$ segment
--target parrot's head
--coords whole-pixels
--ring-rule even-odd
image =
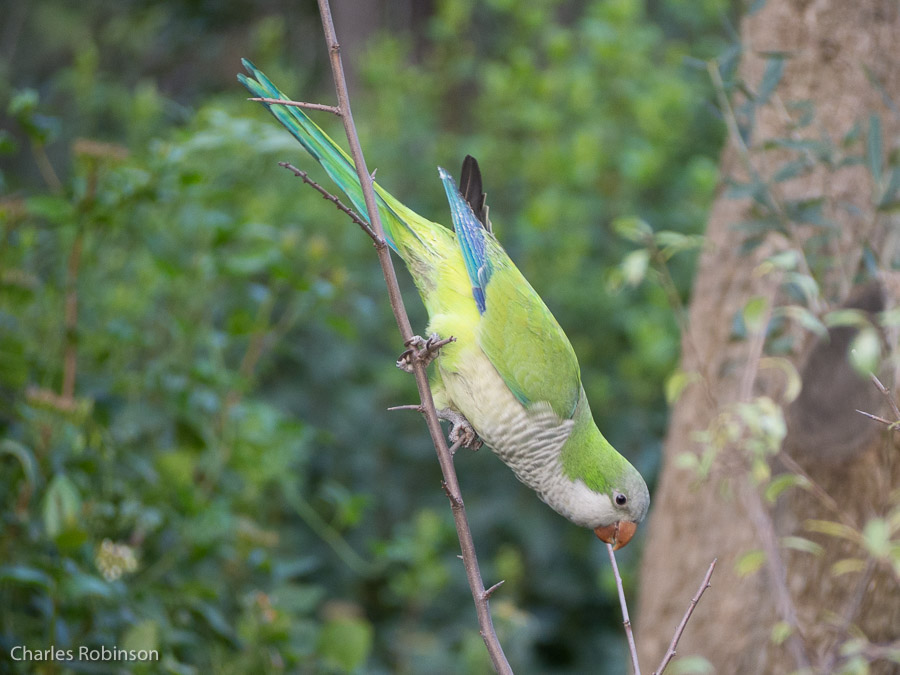
[[[614,550],[622,548],[631,540],[635,533],[638,525],[646,515],[650,500],[649,491],[645,482],[637,470],[628,464],[619,481],[619,485],[610,490],[609,496],[614,513],[614,520],[608,524],[594,528],[595,535],[606,543],[611,544]]]

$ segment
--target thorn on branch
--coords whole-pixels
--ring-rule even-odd
[[[368,223],[352,210],[341,202],[339,198],[329,192],[316,182],[309,178],[308,174],[294,166],[288,162],[279,162],[278,165],[290,171],[296,176],[302,179],[304,183],[312,187],[322,195],[324,199],[330,201],[341,211],[350,217],[352,221],[364,230],[368,236],[374,240],[377,246],[381,239]]]
[[[339,117],[343,114],[339,107],[330,105],[279,99],[268,98],[264,97],[251,97],[247,99],[251,101],[264,103],[268,105],[282,105],[290,107],[298,107],[327,112],[331,113]]]
[[[489,600],[492,596],[505,582],[505,580],[501,580],[483,592],[482,596],[484,600]]]
[[[387,409],[389,411],[394,411],[409,410],[416,411],[420,413],[424,413],[424,406],[421,404],[408,404],[406,405],[394,406]]]
[[[891,421],[879,416],[860,410],[856,409],[857,412],[871,419],[887,426],[888,430],[895,431],[900,430],[900,408],[892,395],[890,390],[884,386],[874,373],[870,373],[870,377],[874,385],[878,390],[887,400],[895,420]]]
[[[450,489],[446,481],[442,479],[441,484],[444,491],[451,504],[451,508],[455,510],[462,509],[463,507],[463,503],[460,497],[454,494]]]

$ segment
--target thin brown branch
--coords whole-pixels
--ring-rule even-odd
[[[512,670],[505,656],[493,626],[488,599],[480,572],[471,531],[469,527],[453,462],[435,407],[423,359],[413,358],[411,362],[428,429],[434,445],[448,495],[452,495],[451,502],[460,506],[452,509],[468,581],[476,609],[481,634],[496,672],[505,675],[512,675]],[[405,309],[380,219],[371,175],[367,168],[353,119],[341,55],[328,0],[317,0],[330,59],[339,108],[354,165],[357,171],[372,228],[377,235],[375,246],[385,279],[392,309],[404,344],[408,343],[414,334]]]
[[[340,108],[332,105],[304,102],[290,100],[276,99],[264,97],[251,97],[247,100],[269,104],[282,105],[292,107],[297,107],[327,112],[340,116],[343,114]]]
[[[856,618],[876,568],[876,561],[870,558],[865,569],[857,582],[855,590],[843,613],[840,625],[837,630],[837,634],[841,639],[837,641],[828,654],[820,671],[826,673],[832,672],[834,666],[840,656],[841,647],[846,644],[845,640],[849,635],[852,624]]]
[[[882,395],[887,399],[893,415],[896,421],[900,423],[900,409],[897,402],[891,394],[891,391],[885,387],[874,373],[869,375],[873,383]]]
[[[339,198],[329,192],[319,184],[308,177],[307,173],[299,169],[288,162],[279,162],[278,165],[290,171],[296,176],[302,179],[304,183],[311,186],[322,195],[324,199],[330,201],[341,211],[350,217],[352,221],[362,228],[372,240],[378,242],[378,236],[368,223],[363,219],[354,211],[342,203]]]
[[[606,544],[616,583],[623,619],[623,623],[631,657],[634,675],[641,675],[636,646],[633,633],[626,602],[622,580],[619,571],[616,560],[613,546],[610,544]]]
[[[787,645],[799,669],[809,669],[811,664],[805,643],[799,631],[799,620],[794,602],[787,584],[786,572],[773,522],[757,490],[752,486],[747,486],[745,493],[745,501],[749,516],[759,537],[766,556],[766,566],[775,607],[780,619],[791,627],[792,631],[787,640]]]
[[[818,483],[789,455],[785,452],[778,454],[778,458],[790,472],[803,478],[806,482],[808,488],[817,499],[822,504],[839,520],[844,524],[856,531],[860,531],[861,529],[854,519],[848,515],[846,509],[842,509],[833,497]]]
[[[884,424],[888,426],[896,425],[898,422],[893,422],[884,418],[855,408],[855,411],[859,413],[872,420]]]
[[[653,675],[662,675],[672,659],[676,654],[677,646],[692,614],[706,589],[710,588],[710,581],[717,562],[717,558],[712,561],[704,578],[700,586],[691,601],[688,608],[676,630],[672,640],[659,666],[653,673]]]

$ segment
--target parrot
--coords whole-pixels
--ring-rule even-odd
[[[416,214],[376,183],[374,187],[386,243],[405,262],[427,310],[429,334],[456,338],[442,345],[434,359],[431,383],[436,406],[465,419],[477,435],[541,500],[574,524],[593,530],[598,538],[617,549],[629,543],[650,506],[649,490],[639,471],[604,438],[592,416],[574,349],[556,319],[498,242],[490,222],[480,169],[474,157],[466,156],[460,181],[464,195],[444,168],[437,169],[451,209],[453,230]],[[368,218],[362,191],[353,160],[299,107],[262,103],[322,167],[364,218]],[[241,73],[237,78],[255,98],[290,100],[246,58],[242,62],[250,77]]]

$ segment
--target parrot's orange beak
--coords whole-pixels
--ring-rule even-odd
[[[604,542],[613,546],[613,550],[617,550],[625,546],[631,540],[635,533],[637,528],[637,523],[629,521],[618,521],[606,526],[595,528],[594,532],[598,538]]]

